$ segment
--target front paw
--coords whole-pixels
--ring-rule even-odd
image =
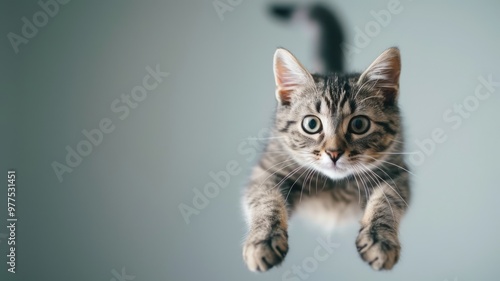
[[[386,269],[387,270],[391,269],[398,262],[401,247],[395,230],[387,226],[366,226],[361,229],[356,241],[357,250],[364,261],[368,262],[371,267],[376,270]]]
[[[248,267],[252,271],[266,271],[274,266],[279,264],[282,262],[288,251],[288,237],[286,231],[282,230],[276,230],[269,233],[259,233],[255,232],[249,234],[245,243],[243,250],[243,257]]]

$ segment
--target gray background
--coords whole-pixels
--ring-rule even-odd
[[[237,147],[269,126],[275,104],[271,57],[277,46],[287,47],[308,67],[312,67],[312,43],[302,29],[283,25],[269,18],[265,1],[245,0],[220,19],[210,1],[73,1],[61,7],[59,12],[15,53],[7,37],[8,32],[21,33],[22,17],[30,18],[42,8],[34,1],[2,1],[1,43],[2,149],[1,174],[14,167],[18,177],[17,274],[6,273],[7,243],[0,237],[0,280],[110,280],[123,269],[137,280],[281,280],[284,273],[313,255],[320,232],[295,218],[289,230],[291,250],[282,266],[263,274],[253,274],[246,269],[241,258],[241,245],[246,229],[240,206],[241,192],[255,158],[238,151]],[[409,152],[418,151],[415,141],[430,137],[434,128],[442,128],[447,136],[446,142],[438,145],[422,165],[413,165],[414,199],[401,227],[403,250],[400,262],[391,272],[374,272],[358,258],[354,245],[357,228],[351,227],[335,233],[332,238],[340,246],[308,276],[308,280],[492,280],[498,279],[500,251],[499,188],[498,181],[500,87],[455,130],[442,117],[444,112],[473,94],[480,76],[492,75],[494,81],[500,81],[499,1],[405,1],[401,0],[403,10],[347,63],[349,70],[362,70],[387,47],[397,45],[401,48],[403,65],[400,102],[405,118]],[[74,148],[84,137],[80,131],[97,128],[101,118],[110,118],[116,127],[76,168],[59,182],[51,166],[53,160],[64,164],[67,144]],[[211,179],[208,173],[221,171],[234,159],[242,169],[215,198],[186,224],[179,210],[179,203],[192,205],[193,189],[201,190]],[[141,83],[147,73],[144,67],[157,65],[171,74],[122,121],[110,108],[111,102]],[[331,6],[341,18],[348,42],[352,43],[356,27],[362,28],[373,19],[369,12],[384,9],[389,1],[331,1]],[[6,218],[6,186],[0,194],[0,218],[3,226]]]

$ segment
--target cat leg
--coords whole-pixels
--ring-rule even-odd
[[[406,179],[395,180],[396,185],[390,180],[391,185],[385,183],[375,188],[369,198],[361,222],[361,227],[356,242],[357,250],[364,261],[368,262],[371,267],[376,270],[387,269],[391,269],[397,262],[399,258],[401,248],[398,236],[398,231],[399,223],[406,209],[409,195]],[[397,187],[405,187],[402,189]]]
[[[252,271],[265,271],[282,262],[288,250],[287,220],[288,220],[287,210],[284,196],[275,185],[276,183],[271,180],[264,185],[256,184],[252,184],[248,189],[245,198],[245,205],[250,228],[243,249],[243,257],[248,267]]]

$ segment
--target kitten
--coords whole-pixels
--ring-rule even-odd
[[[375,270],[391,269],[398,260],[401,250],[398,235],[398,227],[409,200],[409,173],[403,159],[403,144],[400,115],[397,103],[401,63],[399,50],[395,48],[386,49],[362,74],[340,74],[324,75],[310,74],[289,51],[279,48],[274,55],[274,71],[276,86],[277,107],[273,135],[264,151],[259,163],[254,169],[244,197],[245,208],[249,224],[249,232],[243,248],[243,258],[251,271],[265,271],[282,262],[288,250],[287,222],[290,216],[307,205],[314,208],[313,216],[321,216],[319,209],[332,213],[331,217],[337,217],[353,208],[361,212],[360,230],[355,244],[361,257]]]

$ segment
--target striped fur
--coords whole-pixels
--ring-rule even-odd
[[[390,48],[378,57],[365,72],[356,74],[311,75],[287,50],[278,49],[275,55],[274,64],[278,103],[273,134],[258,164],[254,169],[244,197],[244,202],[249,224],[249,231],[243,250],[243,258],[251,271],[265,271],[282,262],[288,250],[287,220],[293,214],[301,211],[315,217],[329,217],[341,220],[349,215],[359,213],[361,227],[356,243],[359,254],[374,270],[391,269],[398,260],[400,251],[398,236],[399,223],[407,207],[410,195],[408,170],[403,159],[403,143],[401,121],[397,100],[399,89],[400,57],[398,49]],[[314,116],[321,122],[321,130],[312,134],[307,132],[310,123],[304,124],[305,116]],[[356,129],[363,128],[363,120],[368,120],[369,126],[366,132],[356,133]]]

